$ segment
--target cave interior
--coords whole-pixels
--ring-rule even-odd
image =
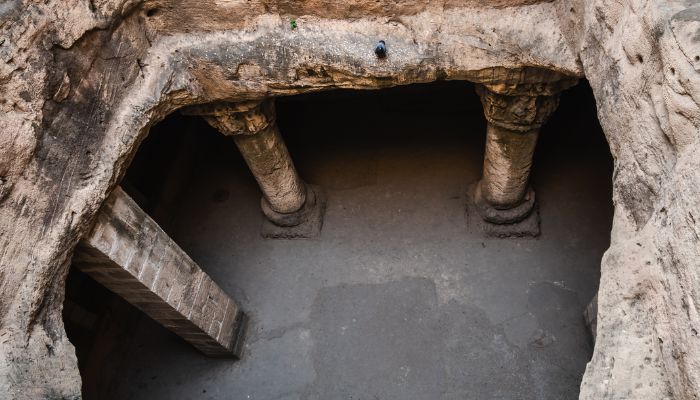
[[[473,84],[461,81],[443,81],[376,90],[337,90],[276,98],[277,124],[301,178],[323,189],[327,202],[320,236],[296,241],[261,237],[260,188],[233,141],[210,126],[201,117],[175,112],[154,126],[140,147],[120,186],[248,315],[241,360],[209,358],[76,268],[71,270],[67,281],[64,320],[69,338],[76,347],[85,399],[329,399],[333,398],[384,399],[578,399],[580,380],[592,353],[592,341],[582,313],[597,291],[602,257],[609,245],[613,211],[611,179],[613,164],[605,137],[598,123],[594,98],[585,80],[562,93],[559,106],[541,130],[529,180],[537,194],[540,234],[536,237],[489,237],[483,233],[479,217],[469,208],[468,188],[482,175],[487,122]]]

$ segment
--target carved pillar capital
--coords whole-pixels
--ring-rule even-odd
[[[518,132],[528,132],[539,129],[547,120],[558,106],[559,93],[543,95],[526,93],[510,94],[502,94],[495,91],[491,90],[485,85],[477,85],[476,90],[480,97],[483,107],[485,116],[488,122],[499,127]]]
[[[275,124],[276,113],[273,99],[266,99],[261,101],[251,101],[236,103],[217,103],[191,107],[183,111],[183,113],[193,115],[200,115],[212,126],[225,135],[229,136],[244,135],[253,135],[258,133]]]

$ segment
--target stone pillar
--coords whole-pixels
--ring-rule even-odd
[[[232,137],[264,194],[260,204],[264,215],[271,224],[264,224],[262,236],[280,238],[316,237],[320,232],[325,205],[325,201],[319,187],[307,184],[300,178],[276,124],[274,102],[272,98],[261,101],[253,101],[237,103],[223,103],[192,107],[184,113],[201,115],[212,126],[225,135]]]
[[[483,176],[474,189],[474,203],[479,214],[485,221],[495,224],[514,224],[526,219],[531,213],[535,204],[535,194],[528,184],[533,155],[540,129],[558,105],[558,93],[545,92],[540,94],[522,93],[511,93],[503,94],[485,85],[477,85],[477,90],[482,102],[487,123],[487,134],[483,172]]]

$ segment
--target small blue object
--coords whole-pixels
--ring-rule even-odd
[[[380,40],[376,45],[374,49],[375,54],[378,58],[382,58],[386,57],[387,50],[386,48],[386,44],[384,40]]]

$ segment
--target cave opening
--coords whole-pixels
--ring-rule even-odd
[[[72,268],[67,284],[64,319],[70,340],[76,345],[85,399],[272,398],[379,398],[383,399],[470,398],[577,399],[579,384],[593,348],[581,314],[598,289],[601,257],[608,246],[612,220],[612,159],[597,118],[594,98],[585,80],[562,94],[558,109],[541,129],[529,181],[536,191],[541,233],[538,237],[486,237],[469,205],[468,188],[482,176],[487,122],[473,84],[452,80],[370,91],[340,90],[276,98],[277,124],[301,178],[323,188],[327,202],[321,235],[312,239],[282,240],[261,237],[260,189],[234,142],[207,124],[201,117],[174,113],[151,129],[120,186],[250,317],[241,361],[210,359],[84,274]]]

